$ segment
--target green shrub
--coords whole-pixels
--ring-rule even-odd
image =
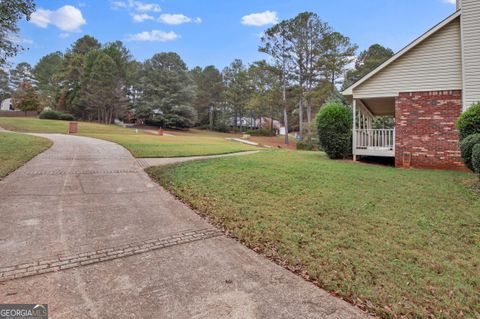
[[[75,119],[75,117],[73,115],[52,110],[45,110],[47,111],[43,111],[39,114],[39,118],[42,119],[55,120],[74,121]]]
[[[64,113],[60,113],[59,116],[59,120],[68,121],[74,121],[75,119],[75,118],[72,114]]]
[[[165,120],[165,127],[170,128],[191,128],[196,124],[198,117],[196,110],[190,106],[178,106],[173,108],[170,112],[164,116]]]
[[[45,110],[47,111],[43,111],[39,114],[39,118],[41,119],[58,120],[60,119],[60,113],[52,110]]]
[[[270,130],[269,128],[262,128],[258,130],[250,130],[246,131],[246,134],[253,136],[259,136],[270,137],[275,136],[275,133]]]
[[[317,115],[316,120],[320,145],[330,158],[335,159],[344,158],[351,155],[352,131],[353,121],[352,110],[338,102],[329,102],[323,106]]]
[[[474,171],[474,169],[472,161],[473,150],[475,146],[475,145],[480,144],[480,133],[476,134],[474,134],[469,136],[462,140],[460,144],[461,154],[465,164],[470,170]]]
[[[480,144],[476,144],[473,149],[472,154],[472,166],[475,172],[480,176]]]
[[[230,128],[224,123],[217,123],[213,128],[214,131],[216,131],[224,133],[228,133],[230,130]]]
[[[147,125],[150,126],[159,127],[163,127],[165,125],[165,121],[163,117],[158,117],[158,116],[152,119],[147,119],[143,122]]]
[[[460,133],[461,141],[470,135],[480,133],[480,102],[473,105],[460,116],[457,122],[457,127]]]
[[[310,151],[314,151],[318,150],[318,146],[316,144],[314,140],[305,140],[301,141],[298,141],[296,145],[297,150]]]

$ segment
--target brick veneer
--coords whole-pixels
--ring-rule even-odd
[[[462,111],[462,93],[459,89],[450,91],[414,92],[400,93],[396,100],[395,114],[396,118],[396,151],[395,158],[396,166],[445,169],[465,169],[461,157],[459,147],[459,135],[454,124]]]

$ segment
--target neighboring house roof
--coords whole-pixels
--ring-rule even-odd
[[[441,30],[456,19],[461,16],[461,10],[459,10],[429,30],[421,36],[412,42],[393,56],[361,79],[342,92],[343,95],[349,96],[353,95],[353,90],[361,85],[386,68],[422,43],[440,30]]]

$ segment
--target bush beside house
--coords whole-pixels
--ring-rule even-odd
[[[473,165],[472,162],[473,148],[474,150],[475,145],[480,144],[480,134],[474,134],[468,136],[464,139],[461,141],[460,146],[461,154],[465,164],[470,170],[474,171]]]
[[[352,130],[353,118],[351,109],[350,109],[339,102],[329,102],[323,106],[317,115],[316,119],[320,145],[331,159],[336,159],[345,158],[351,155],[352,135]]]
[[[473,149],[472,154],[472,166],[474,170],[479,176],[480,178],[480,144],[476,144]]]
[[[480,103],[476,103],[463,113],[458,120],[457,125],[460,135],[461,140],[460,144],[461,154],[465,164],[469,169],[480,175]]]
[[[473,134],[480,133],[480,102],[473,105],[460,116],[457,123],[457,127],[460,133],[460,138],[462,140],[469,136]]]

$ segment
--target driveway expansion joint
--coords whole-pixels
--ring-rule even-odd
[[[32,262],[9,266],[4,267],[0,267],[0,282],[3,282],[20,278],[28,277],[70,269],[135,255],[169,247],[190,243],[216,237],[222,236],[223,232],[213,228],[195,230],[186,230],[166,237],[141,241],[103,249],[71,255],[59,256],[55,258],[46,259],[42,259]]]

